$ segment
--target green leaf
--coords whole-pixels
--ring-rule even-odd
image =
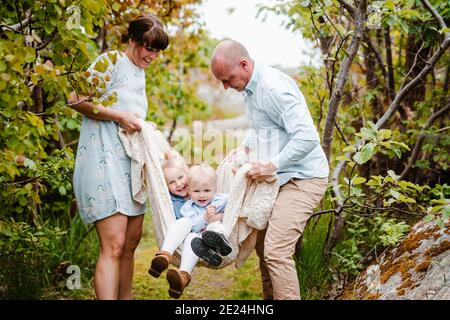
[[[61,8],[55,4],[54,7],[60,17],[61,16],[63,15]]]
[[[387,172],[389,177],[393,178],[395,180],[399,180],[400,176],[399,175],[395,175],[397,174],[392,170],[388,170]]]
[[[60,186],[58,189],[59,193],[64,196],[65,194],[66,196],[66,190],[64,186]]]
[[[343,152],[355,152],[356,150],[356,148],[352,145],[348,145],[350,146],[345,146],[347,147],[343,148]]]
[[[121,7],[120,3],[115,2],[112,6],[112,9],[117,12],[119,12],[121,8]]]
[[[356,185],[361,184],[366,182],[366,178],[362,177],[355,177],[352,182],[353,185]]]
[[[367,143],[362,147],[360,151],[356,153],[353,157],[354,161],[361,165],[362,164],[366,163],[369,159],[370,160],[374,153],[376,144],[372,143]]]
[[[36,58],[36,52],[34,48],[28,46],[24,48],[25,52],[25,54],[24,61],[28,63],[34,62]]]
[[[24,166],[30,169],[36,169],[36,165],[35,162],[28,158],[26,158],[24,162]]]
[[[387,0],[384,4],[385,7],[390,10],[393,11],[395,10],[395,4],[394,0]]]
[[[444,221],[440,218],[437,218],[435,221],[435,222],[442,230],[445,226]]]
[[[341,161],[350,161],[352,160],[345,156],[338,156],[336,159],[336,160]]]
[[[390,138],[392,133],[392,131],[387,129],[383,129],[379,130],[378,134],[378,138],[381,140],[385,140]]]
[[[449,219],[450,217],[450,207],[445,207],[443,210],[443,211],[442,215],[444,219]]]
[[[361,128],[360,133],[357,133],[356,135],[361,137],[366,140],[371,140],[376,138],[376,132],[374,130],[367,128]]]
[[[401,154],[401,150],[396,147],[392,145],[388,148],[391,150],[396,154],[398,158],[401,158],[402,152]]]
[[[11,96],[10,95],[6,93],[2,93],[1,95],[1,99],[6,102],[9,102],[11,100]]]
[[[370,180],[365,184],[368,186],[381,186],[380,182],[375,181],[377,180],[372,179]]]
[[[395,144],[409,151],[410,151],[410,149],[405,143],[401,142],[394,141],[390,141],[391,144]]]
[[[7,73],[2,73],[0,76],[2,80],[6,81],[7,82],[11,79],[11,75]]]
[[[44,26],[43,26],[45,31],[47,34],[51,34],[53,32],[54,28],[51,24],[45,23],[44,22]]]
[[[101,7],[100,1],[92,0],[83,0],[83,6],[90,12],[96,14],[100,11]]]
[[[366,123],[368,123],[370,127],[373,131],[377,131],[376,125],[371,121],[370,120]]]
[[[390,195],[392,195],[395,199],[399,199],[401,195],[400,192],[399,192],[395,190],[391,189],[392,190],[389,190]]]

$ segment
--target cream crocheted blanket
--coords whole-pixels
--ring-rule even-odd
[[[267,181],[258,183],[244,176],[250,168],[248,157],[245,153],[243,148],[239,148],[230,152],[217,168],[218,180],[217,192],[229,193],[229,199],[224,214],[223,222],[225,226],[227,236],[233,249],[230,255],[223,258],[223,263],[217,268],[221,268],[233,262],[238,268],[243,264],[254,248],[256,240],[256,231],[266,228],[279,188],[276,174]],[[149,200],[152,212],[152,217],[157,243],[161,247],[169,226],[176,221],[169,192],[165,182],[161,166],[164,151],[170,150],[170,146],[161,132],[157,129],[155,124],[147,122],[141,120],[142,131],[129,134],[119,127],[119,136],[126,152],[131,159],[131,176],[132,192],[134,200],[140,203],[144,203]],[[173,259],[172,263],[179,265],[180,247],[176,252],[177,259]],[[233,169],[238,171],[233,175]]]

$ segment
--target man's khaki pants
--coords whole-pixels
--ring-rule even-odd
[[[263,299],[300,299],[300,291],[296,268],[293,256],[297,242],[302,235],[308,220],[322,199],[327,187],[328,178],[314,178],[304,180],[296,179],[292,179],[280,188],[279,194],[275,202],[274,208],[266,230],[259,231],[256,246],[256,252],[259,257],[263,288]]]

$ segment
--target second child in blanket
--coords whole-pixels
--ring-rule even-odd
[[[200,257],[213,267],[218,267],[222,262],[222,256],[226,256],[231,253],[232,249],[224,234],[226,229],[222,223],[224,210],[228,199],[228,194],[216,193],[217,177],[215,170],[207,164],[200,164],[190,168],[187,182],[191,199],[182,206],[180,212],[182,217],[169,227],[161,249],[152,260],[149,272],[153,277],[159,277],[164,270],[168,268],[171,257],[175,250],[184,242],[181,255],[181,261],[179,270],[175,269],[168,270],[166,278],[169,283],[169,296],[178,299],[190,282],[192,272]]]
[[[165,151],[163,160],[161,165],[164,177],[168,188],[172,203],[176,220],[182,217],[180,212],[181,208],[190,197],[189,192],[187,180],[188,180],[188,168],[183,157],[175,150]]]

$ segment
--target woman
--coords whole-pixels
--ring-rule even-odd
[[[96,75],[105,79],[106,86],[101,97],[105,98],[114,91],[117,95],[117,101],[108,108],[85,101],[86,97],[78,96],[73,92],[69,101],[76,110],[83,114],[83,118],[74,171],[73,184],[79,212],[84,223],[94,223],[100,242],[100,254],[97,261],[94,282],[97,299],[132,299],[132,282],[134,263],[134,252],[141,238],[144,214],[146,207],[132,200],[130,176],[131,160],[125,153],[118,136],[118,125],[130,133],[141,130],[139,118],[145,119],[148,104],[145,92],[145,77],[144,70],[158,56],[160,51],[167,48],[169,41],[161,23],[154,16],[143,16],[130,23],[126,34],[122,37],[122,41],[128,43],[125,52],[114,51],[103,54],[96,59],[88,70],[92,76]],[[94,65],[102,59],[108,59],[108,69],[103,73],[96,72]],[[113,62],[113,56],[117,56],[117,61]]]

